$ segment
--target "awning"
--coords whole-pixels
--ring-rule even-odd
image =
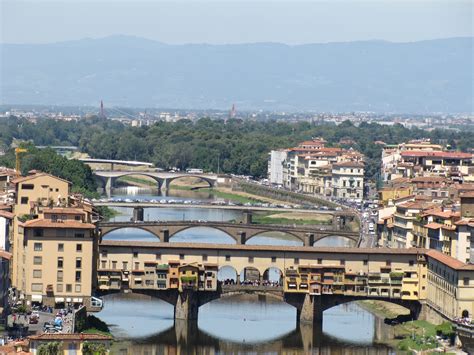
[[[81,298],[73,298],[73,302],[76,303],[82,303],[83,301],[83,299]]]
[[[142,281],[142,279],[140,278],[134,278],[135,283],[137,281]]]
[[[66,298],[66,302],[71,302],[71,298]]]
[[[64,298],[60,297],[56,297],[55,300],[56,303],[59,303],[64,302]]]
[[[31,295],[31,301],[38,302],[42,302],[42,297],[44,296],[40,295]]]

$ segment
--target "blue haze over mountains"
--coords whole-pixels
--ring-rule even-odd
[[[146,107],[190,108],[201,109],[229,109],[234,102],[238,109],[255,109],[297,111],[362,111],[416,113],[439,112],[473,112],[473,38],[455,38],[405,43],[378,41],[296,45],[265,43],[226,45],[191,44],[171,45],[135,37],[113,36],[100,39],[88,39],[48,44],[2,44],[1,104],[97,105],[101,98],[108,105]]]

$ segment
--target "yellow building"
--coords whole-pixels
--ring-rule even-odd
[[[93,349],[97,349],[98,346],[108,354],[112,341],[112,337],[98,334],[48,334],[44,333],[44,334],[28,336],[30,353],[35,354],[39,354],[41,347],[46,345],[49,343],[59,343],[59,352],[56,354],[62,354],[66,355],[70,354],[74,354],[78,355],[94,353]]]
[[[24,256],[21,264],[23,277],[20,288],[28,302],[36,302],[53,306],[57,304],[88,304],[92,291],[94,269],[93,271],[95,251],[95,225],[90,223],[90,216],[81,209],[77,208],[46,208],[35,219],[29,220],[21,224],[19,229],[23,231]]]

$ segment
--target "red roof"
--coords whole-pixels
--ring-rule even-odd
[[[7,259],[5,260],[10,260],[12,256],[12,254],[6,251],[0,249],[0,258]]]
[[[436,250],[431,249],[426,252],[428,256],[454,269],[459,270],[474,270],[474,264],[466,264],[462,262],[461,261],[451,257]]]
[[[82,223],[78,221],[69,220],[53,222],[52,220],[44,219],[36,219],[32,220],[29,220],[22,225],[26,228],[31,227],[45,228],[78,229],[94,229],[96,225],[88,223]]]
[[[10,219],[13,219],[14,218],[14,214],[10,212],[2,210],[0,210],[0,216],[3,217]]]
[[[457,152],[430,151],[405,151],[401,152],[401,157],[435,157],[439,158],[458,159],[472,159],[473,155],[471,153]]]

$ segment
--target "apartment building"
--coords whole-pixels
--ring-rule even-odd
[[[358,152],[351,149],[346,149],[335,147],[325,147],[325,141],[321,139],[315,139],[315,140],[302,142],[296,147],[286,150],[286,157],[282,164],[283,180],[283,184],[286,188],[301,191],[307,193],[322,195],[329,197],[363,199],[364,177],[364,173],[363,156]]]
[[[364,195],[364,164],[358,161],[348,161],[344,162],[336,163],[332,165],[332,196],[338,198],[343,198],[362,199]]]
[[[287,150],[273,150],[269,153],[268,168],[268,179],[271,184],[275,185],[279,185],[283,186],[284,181],[283,180],[283,165],[285,160],[287,156]]]
[[[4,250],[0,249],[0,325],[3,325],[7,315],[8,315],[9,303],[8,304],[9,299],[10,277],[10,267],[11,253]]]
[[[90,222],[90,215],[80,208],[48,208],[41,211],[36,218],[22,223],[24,248],[25,252],[23,262],[20,268],[24,271],[21,288],[27,301],[32,303],[36,302],[52,306],[59,304],[88,304],[92,292],[93,280],[93,268],[95,252],[95,225]]]

